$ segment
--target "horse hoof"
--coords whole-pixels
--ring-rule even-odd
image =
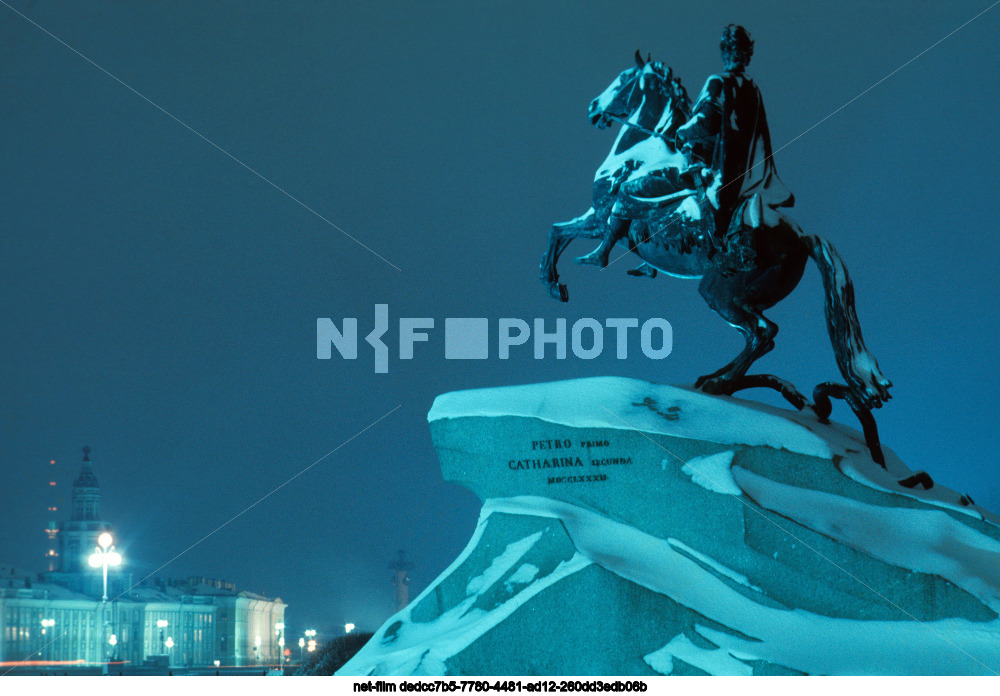
[[[731,396],[734,390],[730,379],[719,377],[702,376],[696,381],[695,387],[699,389],[704,393],[714,395]]]
[[[553,282],[548,284],[548,288],[550,296],[555,299],[565,303],[568,302],[568,293],[567,286],[563,284]]]
[[[639,277],[643,277],[656,278],[658,270],[644,263],[638,267],[627,271],[628,275]]]
[[[589,254],[575,258],[574,262],[581,265],[594,265],[603,268],[607,266],[607,261],[601,257],[602,256],[596,251]]]
[[[695,383],[695,388],[709,394],[716,393],[714,389],[717,385],[717,380],[707,375],[699,377]]]

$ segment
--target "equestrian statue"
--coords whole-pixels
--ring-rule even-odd
[[[854,304],[854,291],[844,263],[834,247],[823,237],[805,234],[786,213],[795,199],[777,176],[761,92],[746,73],[754,45],[744,27],[728,25],[721,36],[723,72],[709,77],[693,108],[684,88],[668,67],[636,52],[635,65],[622,72],[590,105],[589,118],[599,128],[622,124],[614,146],[594,177],[593,206],[582,216],[553,226],[540,264],[541,278],[554,298],[568,302],[567,287],[560,283],[556,263],[572,239],[598,239],[598,248],[575,261],[604,267],[620,259],[609,257],[616,246],[638,255],[643,263],[627,273],[654,278],[659,271],[681,278],[700,279],[699,291],[710,307],[745,336],[747,346],[728,365],[698,379],[694,386],[708,393],[726,395],[751,387],[773,387],[799,409],[811,407],[824,422],[832,412],[831,397],[844,399],[860,419],[873,460],[885,466],[872,411],[890,398],[890,384],[864,343]],[[847,385],[825,382],[814,388],[812,404],[786,380],[772,375],[746,374],[755,361],[773,349],[778,326],[762,313],[789,295],[799,282],[810,257],[820,269],[826,296],[825,314],[836,361]]]

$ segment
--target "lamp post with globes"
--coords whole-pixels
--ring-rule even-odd
[[[99,654],[102,661],[102,674],[108,674],[107,651],[105,644],[105,637],[107,630],[106,607],[108,600],[108,566],[119,566],[122,562],[122,558],[113,545],[113,539],[110,533],[104,532],[98,538],[98,545],[89,558],[89,565],[94,568],[103,567],[103,591],[101,609],[102,628],[100,633]]]
[[[282,621],[275,624],[276,641],[278,646],[278,665],[283,673],[284,661],[284,647],[285,643],[284,634],[285,625]]]
[[[173,639],[171,636],[167,636],[165,643],[165,647],[168,651],[173,648],[174,644],[175,644]],[[169,655],[169,651],[168,653],[167,664],[169,668],[171,661]]]

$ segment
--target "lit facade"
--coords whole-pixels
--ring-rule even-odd
[[[115,599],[102,607],[103,569],[91,567],[87,559],[96,549],[100,533],[111,532],[111,525],[101,519],[99,485],[90,465],[89,448],[85,448],[82,468],[73,486],[71,519],[61,525],[49,524],[57,529],[59,570],[42,574],[33,574],[0,565],[0,665],[11,667],[20,664],[71,668],[80,665],[95,665],[110,659],[114,666],[172,668],[224,666],[264,666],[281,664],[281,649],[275,625],[284,623],[284,602],[237,589],[233,584],[199,577],[177,582],[159,580],[133,587],[131,575],[121,568],[108,569],[108,596]]]

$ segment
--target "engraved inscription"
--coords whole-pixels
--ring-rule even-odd
[[[568,449],[572,447],[572,442],[568,439],[558,439],[554,440],[536,440],[532,441],[532,450]]]
[[[543,469],[566,467],[580,467],[584,466],[582,460],[578,457],[558,457],[550,459],[537,459],[509,460],[508,467],[512,470]]]
[[[601,459],[591,459],[589,463],[593,466],[623,465],[632,464],[632,460],[631,455],[627,457]]]
[[[520,472],[548,470],[547,483],[550,485],[568,483],[594,483],[608,481],[608,474],[583,474],[579,469],[594,467],[608,467],[633,465],[632,456],[615,456],[614,446],[610,439],[576,440],[561,437],[559,438],[542,438],[529,440],[524,443],[532,454],[525,453],[521,458],[507,460],[507,470]],[[558,475],[553,469],[577,469],[577,472]]]
[[[548,485],[567,483],[584,483],[601,482],[607,480],[607,475],[601,474],[596,475],[569,476],[553,477],[549,477],[547,481]]]

